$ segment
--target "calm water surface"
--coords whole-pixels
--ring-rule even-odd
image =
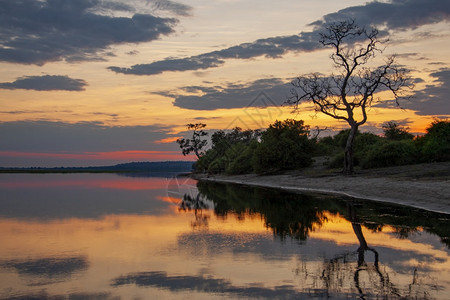
[[[450,299],[450,216],[394,206],[339,197],[319,195],[296,195],[268,189],[258,189],[232,185],[198,183],[186,178],[136,177],[110,174],[0,174],[0,299],[67,299],[252,299],[381,298]]]

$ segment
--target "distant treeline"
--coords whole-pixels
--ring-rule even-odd
[[[260,174],[312,166],[313,157],[322,156],[329,156],[328,167],[333,168],[341,168],[344,164],[344,150],[350,130],[343,130],[333,136],[320,138],[316,135],[311,135],[309,126],[305,125],[303,121],[290,119],[283,121],[277,121],[264,131],[256,130],[243,130],[236,128],[227,132],[220,130],[211,135],[212,147],[202,154],[195,165],[195,170],[200,172],[237,174],[256,173]],[[393,122],[389,122],[383,125],[384,134],[380,136],[367,132],[358,132],[354,143],[354,164],[362,168],[373,168],[420,163],[450,161],[450,121],[436,121],[430,124],[423,136],[415,136],[409,133],[407,128]]]
[[[169,172],[178,173],[189,172],[192,170],[193,162],[187,161],[166,161],[164,162],[134,162],[119,164],[111,166],[101,166],[79,167],[54,167],[50,168],[42,167],[16,168],[4,168],[0,167],[0,172],[7,173],[77,173],[75,172],[84,173],[97,173],[112,172],[110,173],[119,172],[144,172],[171,173]]]

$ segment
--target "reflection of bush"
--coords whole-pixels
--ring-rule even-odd
[[[324,199],[319,200],[309,195],[292,194],[272,189],[252,188],[248,188],[241,186],[211,183],[205,183],[199,182],[198,186],[200,193],[204,194],[215,203],[215,214],[225,218],[229,213],[234,214],[243,219],[246,214],[259,214],[263,216],[266,227],[271,229],[273,233],[283,239],[289,237],[304,241],[308,236],[309,232],[322,225],[326,219],[324,213],[331,210],[337,213],[337,210],[330,208],[335,206]],[[326,201],[328,205],[324,205]]]
[[[274,234],[282,238],[290,237],[300,240],[305,240],[311,230],[321,226],[326,220],[325,213],[338,214],[351,221],[347,208],[348,201],[356,202],[358,217],[361,225],[375,232],[382,231],[384,226],[392,226],[398,238],[405,238],[421,229],[429,232],[438,235],[443,243],[450,247],[450,216],[445,214],[438,214],[408,207],[386,204],[381,205],[377,202],[367,201],[358,201],[350,198],[334,196],[318,196],[306,194],[295,194],[273,189],[252,188],[239,185],[204,182],[198,182],[199,192],[214,203],[214,211],[217,216],[226,218],[229,213],[242,218],[247,214],[260,214],[264,219],[265,225],[272,230]]]

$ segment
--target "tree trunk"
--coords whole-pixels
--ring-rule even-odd
[[[355,139],[358,128],[358,126],[356,125],[351,125],[351,127],[348,138],[346,143],[344,155],[344,167],[343,172],[345,175],[349,175],[353,174],[354,168],[353,156],[354,156],[353,150],[354,146],[354,139]]]

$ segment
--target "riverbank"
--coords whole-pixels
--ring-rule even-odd
[[[297,192],[310,192],[338,194],[363,199],[400,204],[436,212],[450,214],[450,162],[442,163],[423,164],[356,171],[354,176],[344,176],[335,170],[330,170],[317,166],[310,168],[271,175],[259,175],[253,174],[228,176],[221,175],[193,174],[196,180],[240,184],[281,189]]]

